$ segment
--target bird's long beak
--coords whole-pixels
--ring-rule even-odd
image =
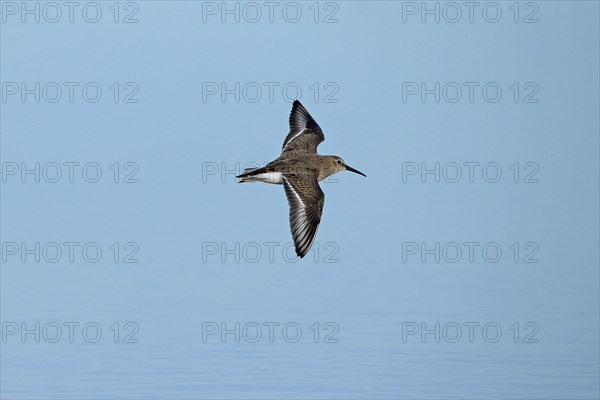
[[[347,165],[345,165],[346,169],[347,170],[361,175],[365,177],[367,176],[363,173]]]

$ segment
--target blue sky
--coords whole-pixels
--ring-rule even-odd
[[[178,394],[182,397],[286,397],[294,379],[294,366],[340,372],[300,378],[302,396],[435,397],[431,376],[417,360],[433,360],[429,370],[455,380],[497,366],[496,374],[480,377],[480,383],[449,386],[458,398],[493,394],[495,376],[515,382],[500,397],[565,394],[588,399],[598,395],[598,370],[599,38],[597,1],[479,2],[470,9],[462,3],[428,2],[429,15],[421,2],[375,1],[308,2],[248,3],[223,2],[161,1],[83,3],[75,8],[30,2],[26,13],[21,2],[2,2],[1,32],[2,322],[101,321],[137,322],[142,340],[136,348],[63,343],[54,348],[9,338],[2,344],[4,392],[12,397],[80,396],[98,389],[103,397]],[[246,165],[261,164],[277,157],[286,133],[291,102],[298,96],[326,133],[319,153],[339,155],[369,177],[342,172],[323,182],[325,209],[313,252],[300,262],[291,256],[287,203],[282,187],[262,184],[238,185],[233,177]],[[209,357],[199,340],[203,321],[338,321],[341,341],[334,354],[314,346],[305,352],[267,345],[258,356],[250,345],[243,357],[228,343],[214,344]],[[407,317],[409,321],[499,321],[506,332],[514,321],[538,323],[540,346],[508,349],[509,359],[482,343],[440,351],[418,341],[406,350],[390,344]],[[125,353],[146,377],[134,375],[105,386],[114,376],[97,377],[89,364],[95,357],[116,358]],[[38,369],[47,365],[76,374],[82,381],[74,387],[57,377],[47,393]],[[509,368],[520,356],[542,371],[538,381]],[[156,356],[156,370],[146,366],[148,350],[162,346],[170,351]],[[379,386],[344,376],[352,364]],[[150,379],[157,370],[172,378],[171,392]],[[257,362],[265,375],[276,375],[279,383],[247,375]],[[209,360],[219,365],[218,378],[210,377]],[[447,354],[456,364],[435,363]],[[71,262],[67,242],[77,242]],[[391,356],[405,350],[414,359]],[[541,385],[548,378],[557,382],[552,388]],[[294,362],[280,363],[285,354]]]

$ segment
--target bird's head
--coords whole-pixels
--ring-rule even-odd
[[[361,175],[366,177],[365,174],[347,165],[341,157],[335,156],[325,156],[322,161],[324,161],[324,169],[326,172],[325,176],[322,179],[340,171],[347,170]]]

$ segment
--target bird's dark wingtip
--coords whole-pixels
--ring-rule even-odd
[[[297,99],[293,101],[292,106],[292,111],[298,109],[302,110],[306,110],[306,109],[301,102]]]
[[[301,254],[301,253],[297,247],[296,248],[296,245],[294,249],[297,256],[297,257],[302,258],[303,258],[305,254]]]

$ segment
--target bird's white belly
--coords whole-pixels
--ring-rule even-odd
[[[280,172],[267,172],[269,173],[264,173],[253,176],[253,178],[255,178],[259,181],[267,183],[276,184],[282,184],[282,173]]]

